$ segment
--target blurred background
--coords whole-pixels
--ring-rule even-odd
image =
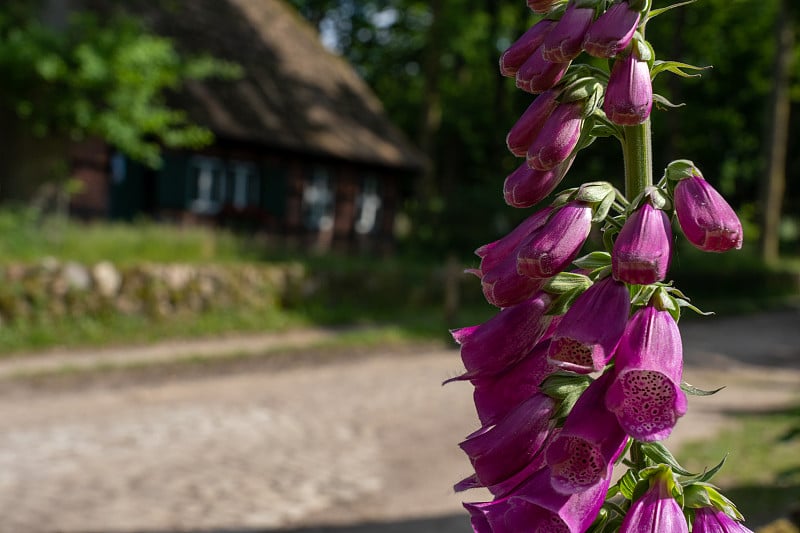
[[[536,20],[521,0],[163,0],[4,0],[0,6],[0,387],[3,435],[0,449],[0,531],[463,531],[469,527],[449,486],[470,470],[455,444],[476,425],[467,386],[439,389],[438,383],[459,373],[460,361],[448,342],[447,328],[482,322],[496,311],[483,301],[478,280],[461,272],[479,263],[472,250],[505,234],[533,210],[512,209],[502,202],[502,181],[520,163],[505,149],[505,135],[532,99],[497,72],[498,56]],[[746,466],[732,467],[724,480],[762,531],[794,531],[800,493],[798,427],[800,379],[800,156],[794,140],[800,131],[799,8],[789,0],[708,0],[661,15],[646,30],[658,57],[709,67],[699,78],[657,77],[654,90],[682,107],[652,114],[655,175],[672,159],[691,158],[738,212],[745,229],[744,249],[724,255],[701,254],[679,240],[670,275],[701,309],[717,311],[718,318],[686,321],[687,373],[709,387],[741,385],[736,397],[712,401],[675,441],[698,469],[716,463],[726,450],[703,440],[710,427],[728,442],[745,446]],[[621,156],[617,143],[603,138],[579,156],[562,187],[597,179],[622,184]]]

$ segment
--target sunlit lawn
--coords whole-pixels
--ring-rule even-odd
[[[782,410],[745,412],[735,414],[738,424],[736,428],[725,431],[715,438],[685,445],[678,455],[685,467],[696,472],[715,464],[727,453],[731,452],[725,467],[712,482],[722,487],[725,494],[735,502],[747,519],[747,525],[753,529],[772,523],[778,519],[788,517],[792,513],[800,513],[800,403]],[[784,521],[784,527],[779,529],[774,524],[768,531],[795,532]]]

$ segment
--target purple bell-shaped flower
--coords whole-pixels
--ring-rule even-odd
[[[547,119],[558,105],[557,99],[559,92],[555,90],[548,90],[537,97],[520,117],[509,132],[506,138],[506,142],[511,153],[519,157],[525,157],[528,151],[528,149],[542,129]]]
[[[700,175],[679,180],[675,187],[674,194],[675,209],[681,229],[691,244],[701,250],[709,252],[723,252],[733,249],[740,249],[742,245],[743,235],[741,222],[734,211],[721,195],[704,179]]]
[[[650,479],[650,488],[638,499],[633,502],[625,517],[620,528],[620,533],[688,533],[688,526],[679,503],[673,497],[671,488],[674,484],[673,475],[669,468],[662,466],[658,472],[654,473]]]
[[[454,340],[461,345],[461,358],[467,372],[463,377],[470,379],[474,376],[486,376],[499,374],[523,358],[539,341],[546,332],[552,318],[544,314],[552,300],[548,294],[540,292],[533,297],[517,305],[504,309],[483,324],[458,329],[451,331]]]
[[[739,522],[734,520],[724,512],[712,507],[704,507],[695,510],[692,532],[695,533],[754,533]]]
[[[584,121],[583,111],[584,101],[576,101],[558,105],[546,120],[538,134],[529,147],[527,153],[527,159],[528,165],[535,169],[544,171],[552,169],[566,160],[574,150],[579,140]]]
[[[577,7],[575,2],[570,2],[561,18],[545,37],[541,48],[544,59],[557,63],[569,62],[581,53],[585,35],[594,18],[595,10],[590,7]]]
[[[602,481],[583,491],[565,495],[554,490],[550,483],[551,473],[549,468],[544,468],[534,474],[508,495],[490,502],[465,503],[464,507],[470,512],[473,531],[477,533],[516,533],[532,531],[582,533],[587,530],[596,517],[603,503],[611,475],[609,469]]]
[[[548,196],[561,182],[571,166],[575,158],[574,152],[567,160],[547,171],[542,171],[530,168],[525,162],[507,177],[504,182],[503,191],[504,198],[507,205],[517,208],[527,208],[535,205]]]
[[[645,285],[664,280],[668,270],[672,254],[672,233],[669,218],[664,211],[656,209],[646,202],[626,220],[614,244],[612,252],[612,266],[614,278],[627,283]]]
[[[499,61],[501,75],[509,77],[514,77],[521,66],[529,59],[532,54],[538,50],[546,35],[555,24],[553,20],[544,19],[535,24],[507,49],[501,56]]]
[[[576,299],[557,326],[549,347],[548,358],[552,363],[562,369],[585,374],[602,370],[611,358],[625,328],[630,310],[630,296],[626,286],[609,277],[595,283]]]
[[[626,0],[614,4],[596,20],[591,24],[584,38],[583,49],[590,55],[601,58],[611,58],[626,48],[632,39],[640,20],[641,13],[631,8]]]
[[[619,425],[614,415],[605,409],[603,399],[612,376],[608,372],[592,383],[576,402],[559,433],[548,446],[545,452],[545,460],[552,470],[551,485],[558,492],[565,494],[579,493],[588,489],[605,480],[613,463],[623,450],[628,438],[625,432]]]
[[[686,414],[687,404],[686,396],[680,387],[682,372],[682,348],[679,330],[672,316],[666,311],[661,311],[652,306],[646,306],[635,313],[629,322],[616,350],[615,361],[615,378],[606,396],[605,406],[616,415],[620,424],[628,434],[640,441],[664,440],[671,432],[678,418]]]
[[[639,59],[633,53],[624,57],[620,57],[614,62],[605,94],[603,109],[611,122],[624,126],[630,126],[640,124],[646,121],[650,114],[653,100],[653,93],[648,63]]]

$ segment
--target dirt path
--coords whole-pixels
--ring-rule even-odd
[[[357,357],[318,358],[317,363],[277,367],[265,360],[216,372],[119,380],[94,376],[89,380],[69,378],[66,384],[6,381],[0,387],[0,531],[12,533],[45,532],[202,531],[251,532],[284,527],[296,532],[387,533],[463,532],[469,529],[460,505],[462,498],[451,493],[449,486],[469,472],[469,464],[455,444],[475,427],[470,386],[461,383],[441,388],[440,381],[460,372],[457,351],[429,348],[415,352],[362,354]],[[701,388],[729,387],[715,397],[690,399],[690,413],[682,420],[671,439],[675,445],[728,424],[728,409],[779,406],[797,399],[800,388],[800,313],[785,312],[753,317],[687,323],[683,328],[687,364],[686,379]]]

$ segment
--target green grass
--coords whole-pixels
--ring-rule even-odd
[[[134,223],[87,223],[59,217],[39,217],[33,210],[15,209],[0,209],[0,263],[39,261],[45,257],[89,263],[109,261],[119,264],[128,264],[146,261],[153,262],[219,262],[248,260],[253,258],[254,250],[243,240],[228,232],[199,227],[181,227],[142,220]]]
[[[687,444],[682,447],[677,456],[683,465],[691,471],[700,471],[717,463],[726,453],[730,452],[725,467],[712,481],[723,489],[724,494],[734,501],[746,518],[748,527],[752,529],[768,524],[791,513],[800,511],[800,435],[785,439],[792,431],[800,428],[800,403],[785,409],[771,411],[747,412],[737,414],[737,427],[723,432],[712,439]]]

